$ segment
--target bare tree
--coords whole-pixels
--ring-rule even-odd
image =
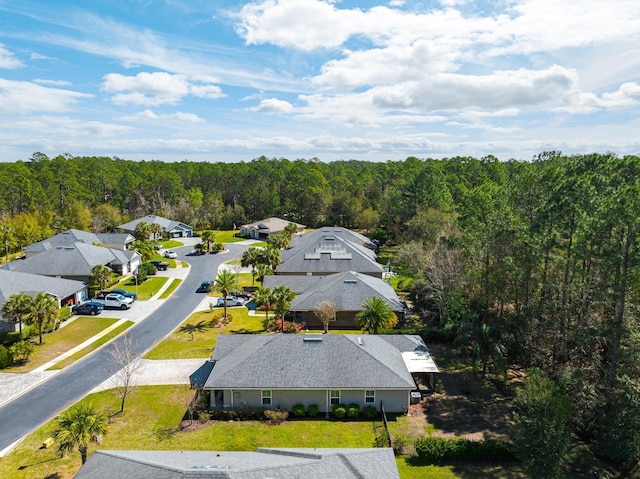
[[[130,335],[126,334],[113,342],[113,347],[110,353],[112,366],[115,372],[111,379],[115,384],[116,391],[121,400],[121,406],[120,413],[124,412],[125,402],[128,396],[137,389],[137,385],[134,381],[134,377],[137,371],[141,366],[141,361],[138,355],[136,346]]]
[[[426,293],[430,297],[437,303],[440,324],[444,324],[446,317],[451,294],[454,290],[460,286],[463,280],[463,267],[459,259],[457,251],[443,243],[441,243],[427,255],[426,260],[425,274],[426,280]]]
[[[327,334],[329,330],[329,323],[334,320],[336,316],[337,306],[333,301],[327,300],[323,300],[315,305],[314,309],[314,313],[320,320],[323,324],[324,328],[324,333]]]

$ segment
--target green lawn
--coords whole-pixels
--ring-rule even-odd
[[[134,277],[130,277],[127,281],[117,286],[121,286],[130,291],[136,292],[138,296],[138,300],[148,300],[155,294],[156,294],[169,278],[158,276],[149,276],[144,282],[136,286]]]
[[[38,335],[30,339],[36,345],[34,353],[30,361],[20,366],[14,366],[3,370],[3,372],[18,373],[26,373],[44,364],[76,346],[107,328],[119,320],[117,319],[97,316],[91,317],[81,316],[66,325],[51,333],[43,335],[43,345],[38,345]]]
[[[263,333],[262,322],[265,316],[249,316],[249,311],[244,307],[228,308],[228,312],[232,317],[232,321],[227,325],[220,327],[210,327],[211,320],[222,315],[222,308],[214,308],[214,312],[206,311],[196,312],[184,321],[178,328],[144,356],[147,359],[186,359],[209,358],[215,345],[218,334],[247,333]],[[194,334],[193,341],[189,333],[179,331],[182,327],[189,325],[196,325],[200,323],[204,325],[202,331]],[[211,301],[216,301],[212,296]]]
[[[234,235],[234,231],[228,230],[222,231],[224,230],[214,230],[215,236],[215,242],[224,243],[230,243],[239,242],[245,239]],[[239,230],[235,230],[235,234],[239,236]]]
[[[162,245],[163,250],[164,249],[171,249],[180,247],[185,245],[181,242],[176,240],[171,239],[173,240],[167,240],[158,242]]]
[[[68,366],[101,346],[119,335],[135,324],[133,321],[126,321],[110,332],[109,334],[105,335],[81,350],[61,361],[46,370],[58,370]]]
[[[160,295],[159,299],[165,299],[169,297],[175,290],[180,285],[181,281],[180,279],[174,278],[171,283],[164,292]]]
[[[133,392],[127,400],[123,414],[115,414],[119,409],[119,399],[111,390],[89,395],[83,400],[111,417],[108,431],[99,447],[103,449],[183,450],[254,451],[259,447],[372,447],[374,440],[374,423],[367,421],[293,420],[277,425],[270,425],[260,421],[219,421],[210,423],[192,432],[180,431],[178,426],[186,410],[184,404],[194,393],[185,386],[143,386]],[[59,479],[71,479],[80,467],[80,457],[77,450],[62,459],[57,456],[54,445],[51,449],[41,449],[42,442],[51,435],[53,423],[50,422],[30,435],[9,454],[0,461],[0,476],[15,479],[30,479],[36,477],[49,477]],[[399,457],[397,463],[401,479],[461,479],[490,478],[522,479],[526,477],[517,465],[499,466],[488,464],[458,464],[445,466],[417,465],[411,458]],[[96,450],[96,444],[91,444],[89,454]]]
[[[194,393],[185,386],[148,386],[137,389],[127,401],[124,414],[111,416],[108,433],[103,437],[100,449],[195,450],[239,450],[254,451],[259,447],[349,447],[372,447],[374,439],[373,425],[370,421],[343,422],[319,420],[292,420],[279,425],[271,425],[257,421],[214,422],[194,432],[182,432],[177,429],[185,410],[184,401]],[[26,438],[15,450],[0,461],[0,476],[15,479],[28,479],[36,477],[54,477],[58,479],[67,479],[72,477],[80,467],[80,457],[76,450],[66,458],[59,458],[55,452],[55,446],[50,449],[40,449],[41,443],[51,435],[52,423],[49,423]],[[119,410],[119,400],[111,391],[106,391],[87,396],[83,401],[110,415]],[[90,453],[97,447],[92,443]]]

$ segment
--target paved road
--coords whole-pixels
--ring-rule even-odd
[[[79,400],[110,377],[114,371],[109,369],[111,345],[107,345],[84,359],[63,370],[47,381],[0,408],[0,451],[4,449],[36,429]],[[165,304],[129,330],[126,334],[130,335],[141,354],[152,347],[184,321],[202,300],[202,294],[194,293],[203,279],[214,279],[219,266],[223,263],[235,257],[239,257],[247,246],[229,244],[229,252],[216,255],[185,256],[193,247],[187,246],[176,249],[180,259],[188,262],[191,266],[188,276]]]

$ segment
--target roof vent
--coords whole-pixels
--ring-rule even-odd
[[[215,470],[226,470],[231,469],[229,465],[220,464],[222,465],[196,465],[192,466],[192,469],[196,469]]]
[[[363,341],[362,337],[358,336],[357,339],[358,344],[361,346],[363,346]]]
[[[357,280],[355,279],[346,279],[345,278],[344,283],[355,284],[357,283]]]
[[[305,334],[303,337],[303,341],[306,342],[321,342],[322,340],[322,336],[317,334]]]

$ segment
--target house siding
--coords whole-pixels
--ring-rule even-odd
[[[357,403],[363,408],[369,405],[380,408],[381,400],[387,412],[404,413],[409,405],[409,390],[375,390],[375,403],[365,403],[365,390],[346,390],[340,390],[340,404]],[[272,390],[272,404],[266,408],[290,411],[295,404],[302,404],[306,407],[312,404],[317,404],[320,412],[327,412],[327,390]],[[261,390],[224,390],[223,394],[224,408],[262,407]],[[212,392],[210,406],[216,407],[214,390]],[[329,405],[329,412],[332,406]]]

